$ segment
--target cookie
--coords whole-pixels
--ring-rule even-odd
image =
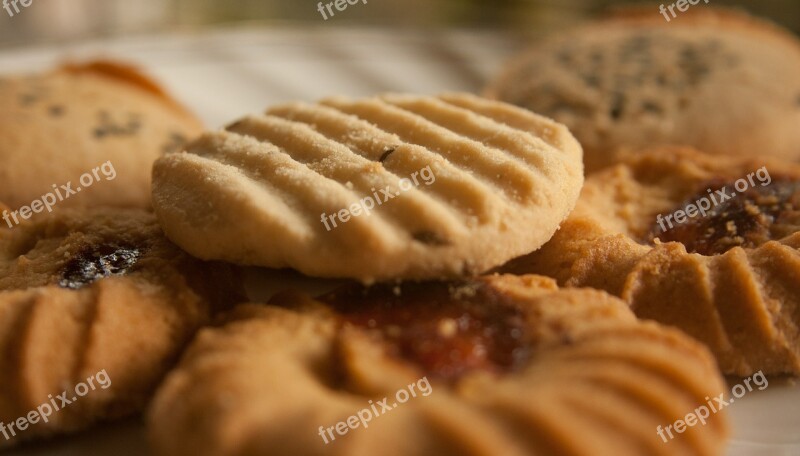
[[[433,454],[513,455],[554,454],[588,455],[722,454],[729,429],[724,411],[664,442],[657,431],[721,394],[725,386],[707,349],[678,331],[636,319],[625,303],[597,290],[558,290],[553,280],[535,276],[491,276],[466,281],[343,288],[316,300],[293,292],[275,297],[268,306],[246,305],[236,309],[221,327],[204,329],[193,342],[181,362],[161,386],[147,414],[147,431],[158,455],[238,455],[268,454],[341,455],[391,454],[396,455]]]
[[[139,210],[66,210],[12,229],[0,228],[0,401],[0,446],[12,445],[32,438],[78,430],[98,421],[126,416],[141,409],[197,328],[209,320],[213,312],[227,308],[242,295],[238,276],[230,266],[199,262],[178,249],[163,236],[153,215]]]
[[[543,41],[510,63],[505,71],[488,86],[486,96],[531,109],[567,125],[584,147],[586,171],[590,173],[618,162],[626,156],[655,145],[686,145],[719,155],[752,156],[755,152],[790,161],[800,159],[800,131],[796,127],[800,119],[800,45],[791,33],[776,26],[741,13],[704,6],[693,8],[668,22],[654,8],[632,9]]]
[[[539,251],[515,261],[502,270],[520,273],[537,272],[556,277],[561,285],[597,287],[624,298],[639,317],[678,327],[711,347],[724,373],[746,376],[762,370],[764,374],[800,373],[800,338],[796,329],[800,323],[800,198],[800,166],[767,158],[740,159],[706,155],[691,149],[652,150],[588,178],[576,209],[552,240]]]
[[[365,282],[406,278],[420,279],[477,273],[534,250],[549,239],[572,208],[582,184],[581,148],[565,127],[516,107],[464,94],[451,94],[434,97],[392,95],[356,100],[333,98],[314,104],[294,103],[271,108],[265,114],[250,116],[190,143],[184,152],[165,156],[155,163],[153,174],[153,206],[168,237],[196,257],[276,268],[291,267],[311,276],[354,278]]]
[[[14,209],[21,209],[30,218],[59,208],[101,206],[144,208],[150,207],[150,185],[152,164],[159,155],[178,149],[185,141],[202,132],[202,124],[153,82],[137,70],[124,64],[102,61],[93,61],[82,64],[69,64],[41,74],[10,76],[0,80],[0,98],[5,101],[0,107],[0,190],[0,199]],[[44,199],[52,202],[46,205],[36,202]],[[30,211],[32,203],[40,207]]]

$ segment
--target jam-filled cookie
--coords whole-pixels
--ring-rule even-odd
[[[141,408],[197,328],[209,320],[213,312],[227,308],[241,296],[241,285],[235,271],[228,266],[201,262],[190,257],[168,241],[161,232],[153,215],[137,210],[65,211],[13,228],[0,229],[0,422],[7,425],[1,429],[0,446],[17,443],[35,437],[78,430],[100,420],[125,416]],[[30,413],[46,406],[38,418]]]
[[[153,205],[168,237],[196,257],[276,268],[291,267],[311,276],[355,278],[367,282],[387,279],[447,277],[478,273],[534,250],[549,239],[574,205],[583,181],[582,148],[564,126],[519,108],[465,94],[434,96],[391,95],[357,100],[334,98],[315,104],[295,103],[271,108],[264,115],[252,115],[190,143],[184,152],[160,158],[154,166]]]
[[[660,144],[692,146],[713,154],[747,156],[757,153],[793,160],[800,158],[800,129],[795,127],[800,121],[800,43],[791,33],[774,25],[737,12],[704,6],[681,13],[669,22],[653,8],[635,8],[545,40],[517,59],[487,89],[488,96],[533,110],[567,125],[584,147],[587,173],[617,163],[621,158],[642,148]]]
[[[21,209],[22,217],[28,219],[59,208],[107,206],[134,208],[150,208],[150,188],[152,164],[162,154],[176,150],[185,142],[202,132],[202,124],[157,85],[134,68],[125,64],[106,61],[90,61],[85,63],[65,65],[44,73],[0,78],[0,161],[0,200],[15,210]],[[37,200],[49,201],[43,211]]]
[[[535,454],[715,455],[723,451],[727,434],[726,415],[721,412],[669,439],[659,437],[658,432],[723,392],[724,383],[707,348],[676,330],[637,320],[624,302],[598,290],[558,290],[553,280],[536,276],[491,276],[459,282],[346,287],[316,299],[293,293],[278,295],[267,306],[245,305],[233,311],[224,326],[202,330],[187,351],[179,367],[165,379],[148,413],[148,431],[157,453],[170,456],[290,454],[315,455],[415,455],[452,454],[521,456]]]
[[[678,327],[710,346],[725,373],[747,375],[761,370],[765,373],[800,373],[800,287],[800,166],[768,159],[735,159],[701,154],[693,150],[665,149],[648,152],[588,178],[576,209],[554,237],[542,250],[512,262],[505,270],[524,273],[537,272],[556,277],[562,285],[596,287],[625,298],[638,316]]]

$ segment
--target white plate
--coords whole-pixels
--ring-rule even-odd
[[[485,81],[493,75],[509,55],[520,48],[520,43],[499,33],[394,31],[361,29],[316,29],[250,29],[220,30],[197,35],[152,36],[109,42],[8,51],[0,53],[0,66],[3,72],[29,71],[45,68],[66,57],[112,56],[137,61],[161,81],[211,126],[220,126],[246,113],[259,112],[272,103],[293,100],[311,100],[335,94],[361,96],[387,91],[406,91],[425,93],[460,90],[478,92]],[[728,454],[732,456],[800,455],[800,387],[792,380],[772,378],[764,391],[753,390],[726,409],[733,421],[734,435]],[[47,442],[21,446],[7,455],[98,456],[112,454],[119,456],[148,454],[142,426],[137,418],[123,422],[102,426],[78,435]],[[312,292],[321,292],[334,286],[338,282],[309,279],[288,271],[250,270],[247,280],[252,299],[264,299],[280,287],[293,286]]]

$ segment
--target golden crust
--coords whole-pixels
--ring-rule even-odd
[[[158,97],[167,105],[173,108],[175,112],[186,119],[190,124],[194,124],[196,129],[201,129],[202,125],[195,115],[179,103],[166,92],[162,86],[135,66],[124,62],[104,59],[94,59],[96,60],[66,62],[55,69],[54,73],[64,73],[76,75],[87,74],[92,74],[122,81],[131,86],[148,92]]]
[[[334,455],[363,454],[586,454],[721,454],[727,434],[726,417],[722,413],[665,445],[654,430],[660,425],[667,425],[723,391],[724,384],[707,349],[675,330],[636,320],[623,301],[596,290],[558,290],[553,280],[534,276],[489,276],[449,287],[449,296],[490,306],[499,302],[519,313],[520,362],[511,371],[468,370],[458,377],[445,379],[411,358],[400,357],[391,349],[387,337],[350,320],[350,311],[360,312],[362,302],[349,302],[367,291],[356,289],[316,300],[294,292],[277,297],[267,306],[247,305],[237,308],[220,327],[202,331],[158,392],[147,417],[148,433],[159,455],[255,455],[268,450],[277,454]],[[414,398],[373,419],[366,430],[357,428],[325,445],[319,427],[331,426],[386,396],[390,398],[424,376],[430,383],[430,394]],[[415,305],[419,296],[412,285],[391,290],[379,300],[374,323],[392,311],[382,305],[393,299],[400,306]],[[431,293],[442,284],[423,284],[421,293]],[[332,301],[359,307],[345,311]],[[422,325],[430,323],[429,317],[419,316]],[[463,327],[450,337],[461,338]]]
[[[737,180],[765,166],[772,174],[772,180],[780,176],[797,181],[800,177],[800,166],[769,159],[732,159],[705,155],[692,149],[669,149],[651,150],[588,178],[577,207],[552,240],[539,251],[513,261],[501,269],[508,272],[548,274],[567,286],[586,286],[605,290],[626,300],[638,316],[678,327],[710,346],[724,373],[746,376],[761,370],[766,374],[800,373],[800,352],[797,329],[800,324],[800,297],[796,285],[800,276],[800,232],[753,246],[737,246],[715,255],[690,253],[682,242],[647,242],[644,238],[655,223],[657,214],[667,215],[693,197],[699,185],[720,180]]]

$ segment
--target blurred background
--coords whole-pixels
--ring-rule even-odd
[[[348,0],[353,3],[326,20],[318,10],[319,0],[0,0],[14,13],[12,2],[31,3],[12,16],[0,8],[0,76],[45,70],[66,60],[86,60],[99,57],[130,62],[140,67],[213,127],[223,125],[245,112],[255,112],[273,104],[295,100],[310,101],[332,95],[366,96],[387,91],[429,94],[452,90],[480,93],[508,59],[545,34],[567,28],[608,9],[639,2],[620,0],[371,0]],[[694,8],[717,6],[739,7],[800,33],[800,0],[710,0],[708,6],[701,0]],[[678,0],[661,0],[645,3],[656,18],[662,1],[668,4]]]
[[[0,47],[17,47],[48,43],[167,31],[183,31],[243,24],[258,25],[290,25],[344,27],[357,25],[391,28],[435,28],[442,27],[504,29],[525,35],[547,32],[567,25],[612,6],[632,2],[604,0],[368,0],[368,5],[357,4],[338,14],[331,20],[325,21],[317,10],[317,1],[308,0],[32,0],[32,4],[13,17],[0,10]],[[709,4],[740,7],[770,18],[800,33],[800,0],[712,0]]]

